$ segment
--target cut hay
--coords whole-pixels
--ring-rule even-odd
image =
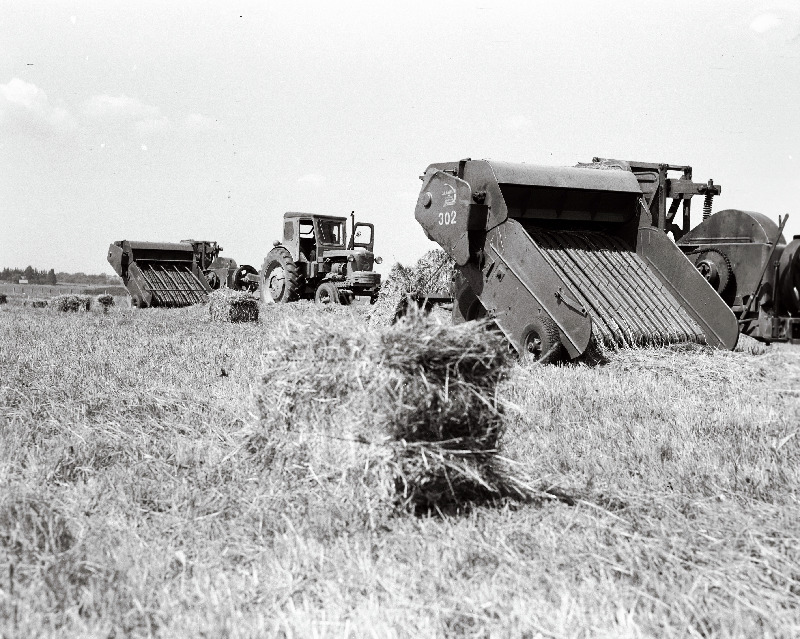
[[[59,312],[69,312],[90,311],[92,301],[91,297],[83,295],[62,295],[56,297],[51,300],[49,306]]]
[[[412,266],[406,267],[398,263],[394,265],[381,287],[377,301],[372,307],[370,315],[370,324],[374,326],[387,326],[393,323],[403,311],[409,294],[443,296],[450,296],[455,269],[454,261],[440,248],[428,252]]]
[[[391,327],[372,332],[363,326],[341,328],[316,316],[307,318],[312,324],[289,320],[286,326],[275,328],[287,337],[276,351],[264,354],[266,369],[255,392],[261,422],[247,434],[246,450],[271,470],[273,479],[290,490],[293,483],[320,487],[320,504],[334,496],[340,509],[373,522],[390,511],[448,510],[507,496],[526,496],[523,482],[513,479],[496,455],[503,428],[503,412],[496,395],[497,385],[511,366],[506,342],[477,322],[447,327],[417,313]]]
[[[209,312],[212,321],[237,323],[244,322],[257,322],[259,318],[259,308],[258,299],[248,292],[236,291],[226,288],[222,288],[213,292],[209,296]]]
[[[103,313],[107,313],[109,309],[115,305],[115,301],[113,296],[109,294],[99,294],[95,299],[95,303],[97,308],[101,309]]]

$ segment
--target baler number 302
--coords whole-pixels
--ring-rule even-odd
[[[446,211],[444,212],[439,212],[438,217],[438,225],[449,225],[456,224],[456,219],[457,211]]]

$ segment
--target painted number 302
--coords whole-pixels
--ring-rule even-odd
[[[445,212],[440,212],[438,215],[438,225],[447,225],[456,224],[456,219],[457,211],[447,211]]]

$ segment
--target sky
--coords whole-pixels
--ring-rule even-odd
[[[108,244],[117,240],[177,241],[189,238],[219,241],[227,257],[259,267],[280,232],[285,210],[347,215],[376,224],[376,252],[387,265],[412,262],[433,247],[412,215],[427,164],[469,158],[568,166],[597,156],[692,165],[695,180],[723,185],[713,207],[757,210],[773,218],[790,213],[786,236],[800,233],[800,11],[799,1],[641,2],[494,2],[418,2],[54,1],[0,0],[0,266],[113,273],[105,258]],[[699,221],[702,199],[693,202],[694,219]]]

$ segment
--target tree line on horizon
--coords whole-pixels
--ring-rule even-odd
[[[103,285],[116,285],[121,283],[121,279],[117,275],[97,274],[86,274],[82,272],[74,273],[60,272],[56,273],[54,269],[38,270],[29,265],[24,268],[3,268],[0,272],[0,281],[18,282],[22,277],[32,284],[54,285],[60,283]]]

